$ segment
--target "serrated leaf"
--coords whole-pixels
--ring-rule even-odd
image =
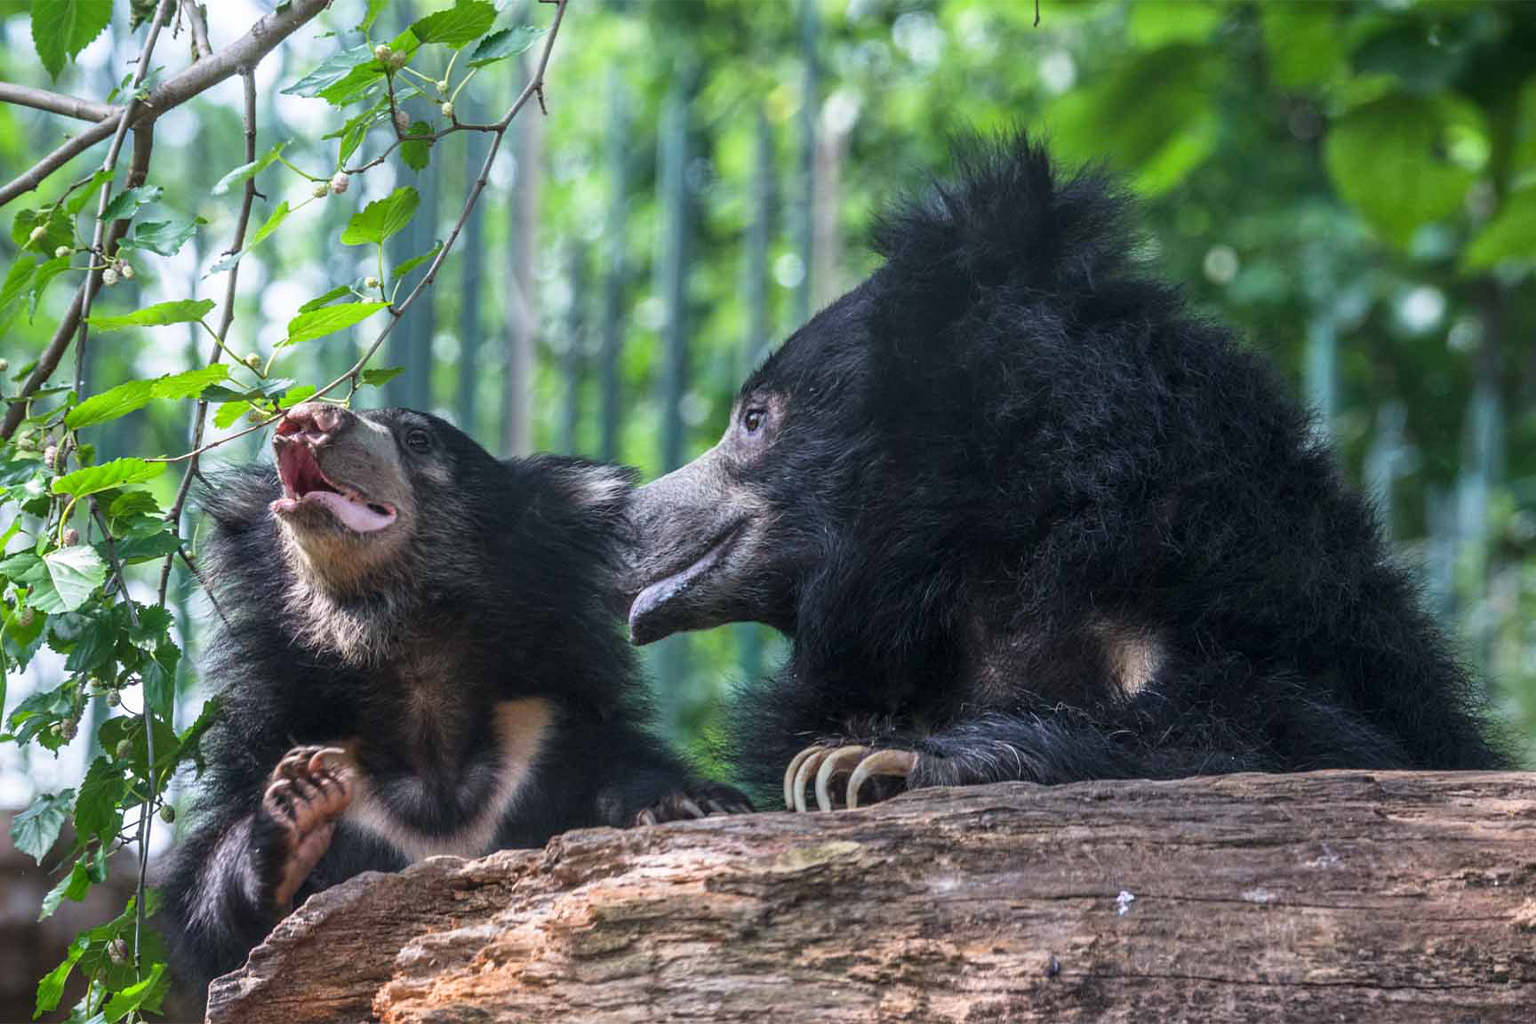
[[[381,386],[404,372],[404,367],[386,367],[388,368],[367,369],[363,370],[360,376],[362,384],[373,386]]]
[[[500,30],[484,38],[473,53],[470,62],[470,67],[478,67],[492,64],[524,52],[545,33],[543,29],[525,25]]]
[[[157,1012],[166,990],[168,979],[165,973],[166,964],[162,962],[153,963],[149,976],[113,993],[102,1012],[106,1024],[115,1024],[127,1015],[143,1008],[152,1012]]]
[[[301,305],[298,310],[299,313],[307,313],[325,306],[337,299],[351,292],[350,286],[343,285],[335,288]]]
[[[212,266],[205,277],[227,270],[264,241],[278,228],[291,212],[286,199],[275,208],[267,220],[240,252],[225,255]]]
[[[253,177],[277,160],[288,143],[284,141],[276,144],[262,157],[242,165],[225,174],[212,188],[212,195],[224,195],[233,185],[241,183]]]
[[[147,222],[136,225],[132,234],[122,241],[119,250],[147,250],[166,257],[173,256],[195,233],[199,226],[208,222],[201,216],[186,220]]]
[[[353,302],[324,307],[300,314],[288,323],[288,337],[282,342],[282,346],[289,346],[316,339],[350,327],[372,316],[379,311],[388,307],[388,302]]]
[[[116,487],[143,482],[162,474],[165,463],[151,463],[135,458],[120,458],[95,466],[86,467],[53,479],[52,491],[57,494],[69,494],[78,498]]]
[[[118,802],[125,790],[126,784],[121,767],[103,755],[95,758],[82,781],[74,806],[74,824],[78,841],[99,834],[108,837],[115,836],[121,825],[123,816]]]
[[[87,320],[93,328],[102,331],[118,330],[126,327],[147,326],[159,326],[180,323],[190,323],[199,321],[216,306],[212,299],[197,300],[178,300],[160,303],[131,313],[113,316],[93,316]]]
[[[106,580],[107,564],[90,545],[77,544],[47,552],[42,558],[48,570],[61,610],[72,611],[85,603],[97,587]],[[53,615],[56,609],[44,609]]]
[[[0,286],[0,335],[4,334],[10,323],[20,311],[21,307],[20,299],[28,290],[32,283],[34,274],[38,265],[34,259],[22,255],[12,266],[8,272],[4,284]]]
[[[13,222],[12,233],[13,241],[24,250],[51,255],[61,245],[73,245],[73,221],[61,207],[55,206],[39,210],[25,209],[18,212]],[[31,236],[34,230],[41,227],[44,233],[34,240]]]
[[[31,806],[15,815],[10,826],[10,835],[15,849],[30,856],[40,864],[56,841],[68,814],[68,809],[74,798],[74,790],[67,789],[55,794],[45,794],[37,798]]]
[[[71,254],[47,260],[39,265],[31,283],[28,307],[29,320],[34,317],[39,303],[48,286],[58,275],[71,269]]]
[[[148,185],[127,189],[119,193],[110,200],[100,219],[113,220],[131,218],[141,208],[158,201],[164,193],[160,186]]]
[[[401,152],[403,161],[414,170],[419,171],[428,166],[433,143],[432,139],[414,139],[401,142]],[[431,125],[425,121],[416,121],[411,124],[407,134],[414,135],[432,135]]]
[[[76,859],[70,871],[44,898],[37,921],[41,921],[51,916],[65,898],[73,902],[82,902],[92,886],[106,881],[106,844],[99,844],[93,853],[85,854]]]
[[[366,97],[382,87],[386,76],[384,66],[378,60],[354,68],[343,78],[319,92],[318,96],[334,106],[343,107]]]
[[[31,26],[34,45],[40,59],[52,78],[56,80],[63,68],[66,57],[73,59],[109,25],[113,0],[34,0],[31,7]]]
[[[228,367],[219,363],[175,374],[165,375],[150,381],[130,381],[87,399],[66,414],[66,426],[75,429],[117,418],[141,408],[154,399],[179,400],[199,394],[208,386],[227,379]]]
[[[435,43],[458,49],[485,34],[494,24],[496,13],[495,6],[486,0],[461,0],[454,6],[427,16],[413,23],[410,29],[422,44]]]
[[[371,243],[380,244],[406,226],[413,216],[419,204],[419,196],[415,189],[408,186],[402,186],[386,197],[368,204],[363,211],[353,216],[341,236],[341,242],[348,245],[367,244]]]
[[[367,44],[361,44],[355,47],[342,50],[325,58],[318,67],[294,84],[282,90],[282,94],[306,97],[315,97],[324,89],[340,81],[358,66],[374,61],[373,51]]]
[[[77,963],[88,947],[89,940],[83,935],[79,935],[71,942],[64,960],[38,982],[36,993],[34,1019],[44,1013],[53,1011],[58,1005],[69,977]]]
[[[411,258],[404,261],[392,269],[391,277],[396,280],[400,279],[421,264],[434,258],[442,248],[443,244],[442,240],[438,240],[434,247],[427,252]]]

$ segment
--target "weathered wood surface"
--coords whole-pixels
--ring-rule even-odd
[[[867,810],[810,815],[769,814],[639,829],[570,832],[541,851],[506,852],[473,862],[440,857],[397,875],[363,876],[311,899],[253,953],[247,968],[214,982],[210,1022],[403,1022],[930,1021],[1536,1021],[1536,774],[1348,773],[1040,786],[1020,784],[912,793]]]

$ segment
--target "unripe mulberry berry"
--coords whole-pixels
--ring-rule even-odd
[[[261,358],[255,353],[248,353],[244,359],[245,364],[253,369],[259,368],[261,364]]]
[[[162,821],[168,824],[174,823],[176,816],[175,808],[169,804],[165,804],[160,807],[159,815]]]
[[[329,194],[330,190],[329,184],[325,182],[320,182],[315,184],[312,190],[312,195],[316,198],[324,198]]]
[[[73,740],[77,734],[78,728],[75,722],[67,720],[60,724],[59,732],[64,741],[68,742]]]
[[[64,546],[72,546],[78,544],[81,536],[76,528],[69,528],[64,532],[63,537]]]
[[[15,616],[15,621],[20,628],[27,628],[31,626],[35,619],[35,610],[30,607],[25,607]]]
[[[404,133],[408,132],[411,124],[410,119],[404,110],[397,108],[394,113],[394,123],[399,133]]]
[[[114,268],[108,267],[102,271],[102,280],[104,284],[110,287],[115,285],[119,279],[119,274]]]
[[[120,263],[120,272],[123,279],[129,280],[133,279],[135,273],[134,269],[130,263],[124,261]]]
[[[329,189],[332,194],[340,195],[346,192],[349,186],[349,177],[344,171],[338,171],[330,180],[329,185]]]
[[[128,947],[126,941],[119,937],[111,941],[107,946],[107,953],[113,964],[122,965],[128,961]]]
[[[35,244],[39,242],[46,236],[47,232],[46,226],[38,225],[29,234],[28,244]]]
[[[388,62],[393,56],[393,51],[391,45],[384,43],[379,43],[374,49],[374,54],[376,58],[382,62]]]
[[[121,696],[119,692],[115,690],[111,690],[106,695],[105,701],[109,707],[117,707],[121,705]]]
[[[50,469],[55,469],[59,468],[58,463],[59,448],[55,445],[50,445],[45,449],[43,458],[45,466]]]
[[[454,106],[452,102],[443,102],[440,108],[442,115],[446,118],[452,118],[454,114]]]
[[[376,277],[368,276],[364,281],[365,288],[372,289],[380,287],[381,281]]]
[[[54,254],[56,258],[62,258],[70,255],[73,251],[71,247],[66,245],[62,245],[57,247]]]
[[[117,744],[114,752],[117,759],[122,760],[129,760],[133,754],[133,743],[128,739],[122,739]]]
[[[0,373],[8,372],[10,365],[8,360],[0,358]]]
[[[438,92],[443,93],[447,91],[449,84],[449,82],[447,78],[436,81],[435,86]]]

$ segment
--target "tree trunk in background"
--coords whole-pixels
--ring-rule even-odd
[[[580,423],[582,381],[585,361],[586,309],[585,273],[586,247],[579,241],[573,239],[569,245],[566,259],[569,293],[569,302],[565,320],[562,357],[565,400],[562,412],[559,446],[560,452],[573,455],[579,454],[578,432]]]
[[[822,309],[842,293],[841,275],[840,172],[846,147],[847,126],[827,124],[824,117],[819,119],[820,129],[816,142],[815,176],[812,207],[813,256],[808,273],[812,309]],[[814,267],[815,274],[809,273],[810,267]]]
[[[512,126],[515,173],[511,211],[505,327],[504,393],[502,440],[504,457],[527,455],[532,450],[533,376],[538,320],[537,283],[535,264],[538,254],[539,200],[543,129],[540,116],[517,117]],[[519,58],[520,80],[525,80],[531,71],[526,54]]]
[[[598,370],[602,402],[599,455],[605,462],[619,459],[620,428],[622,423],[620,359],[623,337],[623,313],[626,266],[626,238],[628,175],[628,110],[622,75],[614,68],[609,76],[610,119],[608,129],[608,167],[610,191],[604,235],[606,258],[604,265],[601,346]]]
[[[435,857],[398,874],[367,874],[313,897],[277,927],[244,969],[213,983],[209,1019],[218,1024],[469,1021],[605,1024],[666,1020],[863,1022],[1058,1021],[1428,1021],[1529,1022],[1536,999],[1536,777],[1525,773],[1332,772],[1040,786],[1022,783],[917,792],[856,812],[744,815],[632,830],[588,829],[555,837],[544,850],[506,851],[475,862]]]
[[[820,73],[818,52],[820,29],[817,0],[803,0],[800,7],[802,42],[803,78],[799,123],[797,193],[794,203],[794,248],[802,266],[802,278],[793,292],[792,319],[795,328],[808,321],[812,310],[811,286],[815,275],[815,239],[814,212],[817,187],[816,177],[818,124],[820,107]]]
[[[1493,548],[1490,535],[1491,497],[1503,478],[1502,334],[1504,323],[1501,288],[1496,279],[1488,277],[1475,282],[1481,336],[1475,356],[1474,383],[1466,419],[1462,465],[1458,488],[1458,532],[1460,543],[1457,559],[1458,578],[1476,611],[1488,597],[1489,582],[1493,574]],[[1479,673],[1488,679],[1496,626],[1492,616],[1473,614],[1467,624],[1470,653]]]
[[[484,203],[477,203],[465,225],[458,262],[462,277],[458,323],[459,361],[455,403],[458,425],[465,433],[478,440],[483,440],[478,421],[477,393],[480,376],[480,351],[483,333],[481,312],[484,272],[487,261],[484,224]],[[464,194],[468,195],[478,177],[488,143],[480,132],[463,132]],[[478,122],[481,118],[481,106],[471,90],[465,92],[457,103],[460,120]]]
[[[773,187],[776,167],[773,130],[763,108],[760,104],[756,113],[756,140],[750,216],[745,246],[744,281],[747,320],[737,377],[744,381],[767,354],[771,331],[768,306],[768,257],[773,228]],[[734,626],[737,639],[739,668],[744,678],[754,680],[762,672],[763,625],[747,622]]]
[[[658,177],[662,215],[661,247],[658,255],[659,283],[664,312],[660,375],[658,383],[661,420],[659,459],[663,473],[679,467],[685,460],[686,427],[681,408],[687,387],[688,365],[687,324],[689,267],[691,258],[692,202],[687,175],[689,159],[689,109],[691,82],[686,75],[675,81],[665,100],[658,147]],[[686,700],[684,689],[688,665],[688,637],[678,634],[657,644],[654,665],[659,688],[662,724],[666,734],[677,739],[684,734],[682,721]]]

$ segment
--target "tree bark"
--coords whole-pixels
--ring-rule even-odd
[[[1196,1020],[1205,1021],[1529,1021],[1536,1002],[1536,775],[1336,772],[1042,787],[1023,783],[915,793],[857,812],[752,815],[624,831],[586,830],[559,836],[542,851],[505,851],[478,861],[431,859],[398,874],[362,876],[314,897],[278,927],[245,968],[213,983],[210,1022],[371,1021],[391,1022],[878,1021]]]

